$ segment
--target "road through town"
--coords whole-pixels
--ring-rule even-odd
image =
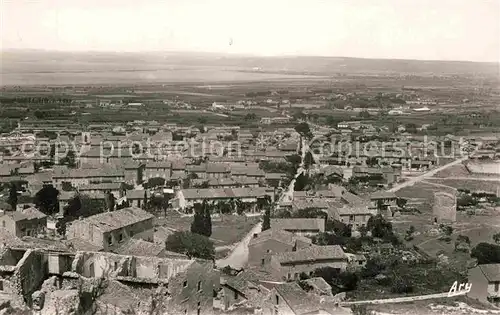
[[[216,265],[218,268],[222,268],[226,266],[229,266],[235,269],[239,269],[244,268],[248,260],[248,245],[252,238],[254,234],[261,232],[262,227],[262,223],[260,221],[259,223],[252,228],[252,229],[245,237],[231,252],[228,256],[222,259],[216,261]]]
[[[216,265],[218,268],[222,268],[226,266],[229,266],[235,269],[239,269],[243,268],[247,264],[248,258],[248,245],[254,234],[260,233],[262,229],[262,222],[260,222],[253,227],[251,231],[247,234],[243,240],[239,242],[237,246],[231,251],[229,255],[222,259],[216,261]],[[305,171],[304,166],[304,161],[305,155],[308,149],[306,146],[305,141],[303,141],[301,146],[302,150],[301,155],[302,157],[301,162],[294,177],[289,185],[287,190],[284,190],[278,199],[278,203],[282,201],[284,196],[287,194],[292,194],[294,187],[296,178]]]

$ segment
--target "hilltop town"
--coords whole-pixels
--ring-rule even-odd
[[[417,306],[429,314],[492,312],[500,299],[500,219],[500,150],[498,92],[493,79],[483,77],[480,90],[470,75],[406,75],[338,74],[334,85],[317,78],[210,84],[177,84],[30,86],[3,86],[0,95],[0,211],[0,314],[47,314],[260,314],[264,315],[355,314],[412,314]],[[449,299],[446,294],[455,282],[472,284],[471,290]]]

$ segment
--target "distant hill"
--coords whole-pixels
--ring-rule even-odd
[[[45,84],[52,84],[105,82],[109,83],[138,80],[142,82],[150,80],[157,82],[175,82],[177,76],[181,80],[201,81],[210,78],[209,72],[225,72],[223,78],[232,81],[229,72],[259,73],[254,75],[247,75],[249,80],[265,78],[264,73],[281,74],[277,77],[268,76],[272,79],[287,79],[289,75],[305,75],[328,76],[343,74],[397,75],[402,74],[427,75],[449,75],[490,77],[499,75],[499,64],[456,61],[431,61],[351,58],[302,56],[296,57],[263,57],[184,52],[119,53],[105,52],[81,52],[75,53],[32,50],[10,50],[2,52],[1,77],[1,85]],[[244,80],[245,74],[234,75],[235,80]]]

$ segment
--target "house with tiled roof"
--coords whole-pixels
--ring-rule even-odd
[[[315,270],[319,268],[330,267],[342,271],[346,270],[348,263],[348,258],[342,249],[340,245],[322,246],[318,246],[314,245],[309,247],[301,249],[295,251],[278,253],[272,255],[269,265],[270,268],[275,275],[284,281],[293,280],[298,280],[301,273],[305,273],[307,275],[312,275]]]
[[[373,216],[377,214],[377,211],[369,208],[367,205],[344,205],[340,207],[331,207],[325,211],[327,214],[329,219],[339,221],[349,226],[354,230],[357,230],[361,227],[366,227],[369,219]]]
[[[321,233],[325,231],[325,219],[319,218],[277,218],[270,220],[271,229],[276,230],[280,230],[289,232],[298,235],[306,236],[307,235],[315,235]]]
[[[148,257],[173,258],[182,258],[187,259],[188,257],[183,254],[167,251],[164,244],[160,244],[146,241],[140,239],[131,238],[126,241],[118,248],[114,252],[121,255],[141,256]]]
[[[149,199],[151,197],[151,193],[147,190],[127,190],[125,194],[126,199],[128,203],[131,207],[141,208],[143,206],[145,198]]]
[[[266,189],[262,187],[255,188],[223,188],[215,189],[209,188],[205,189],[201,188],[185,189],[180,190],[176,193],[176,197],[172,201],[172,205],[177,208],[184,209],[192,206],[196,203],[201,203],[205,200],[212,202],[226,201],[233,199],[238,199],[246,203],[252,203],[256,204],[258,199],[263,198],[268,195]]]
[[[297,198],[293,200],[292,205],[292,209],[293,211],[297,211],[307,209],[314,209],[325,210],[329,208],[330,206],[326,199],[320,198]]]
[[[206,177],[210,179],[211,178],[225,178],[230,177],[231,171],[230,165],[226,163],[207,163],[205,173],[206,171]]]
[[[468,270],[468,284],[472,285],[469,293],[467,293],[467,297],[478,300],[482,302],[487,302],[496,303],[500,302],[500,264],[497,263],[493,264],[481,264]]]
[[[172,163],[169,161],[162,161],[154,162],[150,161],[144,164],[142,180],[147,181],[148,179],[155,178],[163,178],[167,181],[171,176],[171,169]]]
[[[82,185],[78,187],[78,191],[84,194],[93,193],[106,193],[110,192],[114,195],[116,199],[123,197],[124,193],[124,187],[123,183],[117,182],[105,182],[103,183],[95,183],[86,185]]]
[[[396,194],[394,192],[386,191],[379,191],[370,195],[370,209],[386,210],[390,207],[397,207],[397,202],[398,198]]]
[[[269,229],[254,236],[250,241],[248,246],[249,254],[249,264],[256,266],[267,266],[270,262],[271,256],[277,253],[293,251],[311,246],[313,242],[309,238],[293,234],[293,233],[282,230],[277,230]]]
[[[28,208],[21,211],[4,211],[0,212],[0,224],[1,228],[18,237],[31,236],[36,236],[39,234],[44,233],[47,225],[47,216],[35,208]]]
[[[62,186],[62,182],[66,182],[70,183],[74,187],[79,187],[84,185],[88,185],[92,183],[113,182],[123,182],[125,179],[125,175],[123,170],[110,168],[90,168],[88,169],[70,169],[58,171],[55,171],[52,177],[53,184],[56,188],[60,188]]]
[[[133,237],[139,237],[149,241],[153,241],[153,220],[154,216],[147,212],[141,209],[131,207],[115,211],[102,213],[74,221],[71,224],[67,229],[66,235],[68,239],[79,238],[101,248],[105,251],[113,250],[121,246],[127,240]]]

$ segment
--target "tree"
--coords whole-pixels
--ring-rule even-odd
[[[75,153],[73,150],[69,150],[66,156],[60,160],[60,164],[62,165],[66,165],[70,168],[75,168],[76,166],[76,160]]]
[[[110,192],[109,191],[106,193],[105,200],[106,204],[106,208],[108,212],[111,212],[115,210],[115,204],[116,200],[114,195]]]
[[[413,291],[413,287],[410,281],[405,277],[400,277],[398,276],[393,282],[391,289],[392,292],[401,294],[404,293],[412,293]]]
[[[471,254],[471,258],[476,258],[479,264],[500,263],[500,246],[498,245],[487,243],[480,243],[472,249]]]
[[[409,123],[405,125],[405,130],[410,133],[415,134],[413,133],[417,133],[417,128],[416,124],[413,123]]]
[[[498,244],[500,243],[500,233],[497,233],[493,235],[493,239],[497,245]]]
[[[313,244],[321,246],[332,245],[339,245],[344,246],[347,242],[348,238],[333,233],[327,232],[322,232],[324,233],[319,233],[312,238]]]
[[[257,119],[257,115],[254,113],[248,113],[250,114],[246,114],[244,118],[247,121],[255,120]]]
[[[351,237],[351,233],[352,231],[350,227],[344,223],[340,221],[336,220],[327,220],[326,226],[326,230],[328,231],[332,231],[337,235],[344,237]]]
[[[294,191],[304,191],[307,186],[309,183],[309,177],[303,173],[302,173],[298,176],[297,176],[294,187]]]
[[[470,195],[466,194],[457,198],[457,208],[461,209],[462,208],[466,207],[475,206],[478,204],[478,200]]]
[[[77,217],[81,214],[82,204],[81,196],[80,195],[76,195],[71,199],[69,200],[66,206],[63,210],[65,216],[70,217]]]
[[[186,231],[177,231],[167,237],[166,243],[166,250],[184,254],[191,258],[197,258],[210,260],[214,260],[215,255],[215,251],[213,242],[208,238],[202,235],[197,234]]]
[[[408,230],[406,232],[405,240],[408,241],[414,240],[413,239],[413,235],[415,232],[415,228],[412,224],[412,226],[410,226]]]
[[[309,151],[307,151],[304,158],[304,165],[305,169],[310,169],[310,167],[315,163],[311,152]]]
[[[205,234],[204,221],[204,215],[202,206],[199,202],[194,205],[194,211],[195,211],[193,219],[190,230],[193,233],[200,234],[198,235],[203,235]]]
[[[295,131],[301,135],[303,137],[307,139],[312,139],[314,135],[313,134],[310,129],[309,125],[306,123],[304,122],[299,124],[295,127]]]
[[[351,272],[345,271],[339,271],[338,269],[330,267],[317,268],[313,273],[315,277],[320,277],[324,279],[327,283],[334,287],[339,287],[343,289],[343,291],[351,291],[356,289],[359,278],[356,274]]]
[[[212,230],[211,213],[210,208],[206,200],[204,200],[202,206],[203,204],[204,218],[204,232],[206,232],[202,235],[209,237],[212,235]]]
[[[145,190],[144,189],[143,205],[143,206],[145,209],[148,208],[148,197],[147,192],[149,191]]]
[[[455,251],[457,251],[468,252],[470,249],[470,240],[468,236],[463,235],[459,235],[456,240],[455,243]]]
[[[59,206],[58,199],[59,191],[51,185],[49,186],[45,186],[41,189],[35,194],[34,202],[37,208],[43,213],[47,215],[56,214],[59,210]]]
[[[368,111],[364,110],[364,111],[359,112],[358,116],[361,118],[367,119],[371,117],[370,113]]]
[[[453,227],[452,227],[448,225],[442,225],[441,228],[445,235],[448,236],[448,237],[452,235],[453,231]]]
[[[399,208],[403,208],[405,207],[407,203],[407,199],[403,198],[398,198],[396,201],[397,205]]]
[[[81,208],[78,214],[78,216],[86,217],[97,214],[105,212],[107,209],[106,205],[106,201],[102,199],[95,199],[83,194],[79,194],[81,204]]]
[[[61,187],[63,191],[73,191],[74,189],[74,188],[71,183],[72,182],[63,181],[61,185],[63,187]]]
[[[387,239],[387,238],[392,236],[393,234],[392,228],[392,224],[384,219],[381,215],[375,215],[377,216],[373,216],[368,220],[367,225],[368,230],[371,231],[373,237],[379,237],[377,238]]]
[[[17,188],[15,184],[11,183],[10,186],[9,190],[9,194],[7,202],[11,207],[12,211],[16,211],[16,209],[18,201]]]
[[[372,167],[376,166],[380,163],[379,162],[377,157],[368,157],[366,161],[367,166]]]
[[[264,231],[270,229],[270,222],[271,210],[269,206],[265,211],[265,213],[263,217],[262,231]]]
[[[144,184],[144,188],[147,189],[153,188],[156,187],[165,185],[165,179],[160,177],[153,177],[155,178],[151,178]]]
[[[371,278],[375,277],[385,271],[386,267],[386,264],[379,258],[374,258],[367,260],[367,261],[361,273],[362,277],[365,278]]]

